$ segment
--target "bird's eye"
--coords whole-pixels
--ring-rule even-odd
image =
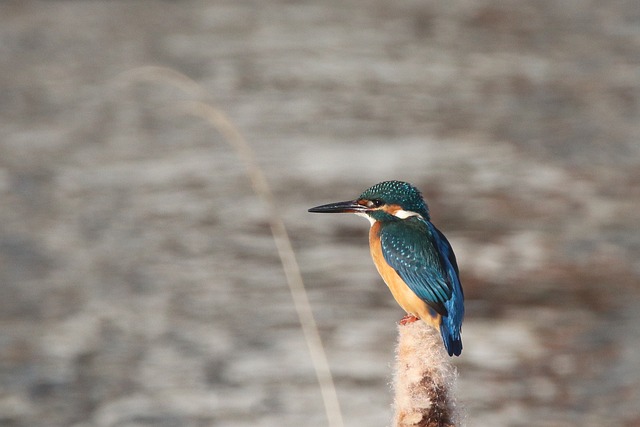
[[[384,204],[383,203],[381,200],[377,199],[373,199],[371,200],[367,200],[366,205],[369,208],[377,208]]]

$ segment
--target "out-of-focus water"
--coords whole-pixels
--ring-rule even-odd
[[[0,5],[0,234],[0,424],[10,426],[281,426],[326,425],[320,392],[267,224],[266,209],[253,194],[244,168],[223,137],[202,120],[184,114],[184,101],[191,99],[167,74],[130,70],[149,64],[171,68],[195,79],[206,99],[225,112],[249,141],[271,185],[300,262],[348,426],[388,426],[391,415],[389,385],[397,321],[402,315],[369,260],[366,221],[351,216],[311,216],[305,209],[318,204],[352,198],[372,184],[389,178],[411,181],[424,191],[437,226],[445,232],[457,252],[467,301],[463,356],[454,360],[459,372],[457,395],[469,426],[565,426],[638,425],[640,378],[640,233],[638,226],[640,199],[640,15],[634,1],[593,4],[528,1],[423,3],[335,2],[7,2]]]

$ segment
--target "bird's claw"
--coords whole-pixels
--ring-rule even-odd
[[[419,320],[417,317],[411,314],[407,314],[400,320],[399,324],[404,326],[410,323],[417,322],[415,321]]]

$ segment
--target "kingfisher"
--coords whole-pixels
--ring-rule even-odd
[[[367,218],[371,225],[369,236],[370,252],[377,270],[397,302],[407,314],[399,323],[404,324],[421,320],[439,330],[448,354],[459,356],[462,350],[461,327],[464,314],[464,298],[456,258],[448,239],[431,223],[428,206],[419,190],[410,183],[392,180],[379,183],[366,190],[355,200],[327,204],[311,208],[308,212],[321,213],[352,213]]]

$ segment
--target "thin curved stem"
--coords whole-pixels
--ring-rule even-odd
[[[324,347],[317,326],[291,242],[284,223],[277,210],[274,198],[265,176],[256,159],[254,152],[242,135],[224,113],[210,103],[199,101],[188,101],[181,104],[185,111],[204,119],[223,135],[225,139],[235,151],[245,167],[255,193],[262,201],[268,209],[268,222],[283,268],[295,308],[310,354],[323,400],[329,427],[343,427],[344,424],[335,386]],[[180,89],[194,98],[204,98],[205,90],[192,79],[177,71],[166,67],[148,66],[133,69],[119,75],[115,82],[144,81],[167,83]]]

